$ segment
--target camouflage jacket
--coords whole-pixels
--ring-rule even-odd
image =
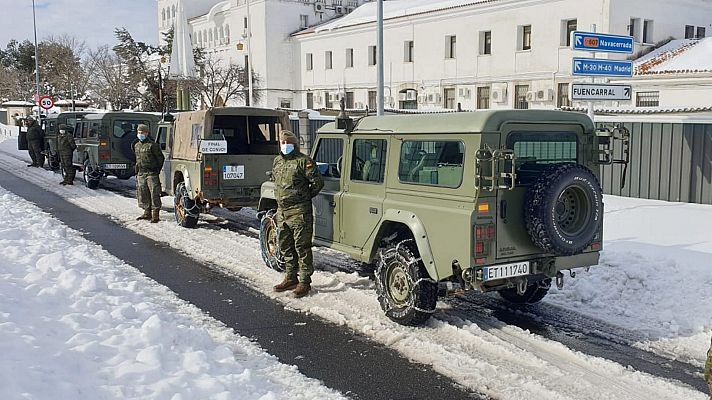
[[[316,163],[308,156],[295,150],[292,154],[286,156],[282,155],[277,156],[274,161],[272,171],[275,184],[275,195],[278,206],[282,211],[293,209],[305,212],[311,212],[311,199],[319,193],[324,185],[323,180],[316,166]]]
[[[160,148],[160,144],[155,143],[152,139],[148,138],[144,141],[137,141],[133,147],[136,158],[136,174],[158,174],[162,169],[164,161],[164,156]]]
[[[71,157],[72,153],[77,147],[76,143],[72,135],[67,133],[63,134],[60,133],[58,137],[58,151],[61,156],[67,156]]]
[[[44,135],[41,129],[37,123],[38,122],[33,122],[33,124],[32,125],[28,127],[27,131],[26,136],[28,142],[42,142],[43,140]]]

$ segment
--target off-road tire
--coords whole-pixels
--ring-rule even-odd
[[[194,228],[197,224],[199,217],[195,201],[189,198],[188,191],[183,181],[176,186],[174,201],[174,214],[176,222],[181,226],[187,228]],[[189,215],[188,210],[192,210]]]
[[[401,325],[416,326],[421,325],[429,319],[436,307],[438,288],[437,283],[430,278],[420,258],[415,245],[411,239],[386,246],[380,254],[377,268],[375,272],[376,280],[376,291],[380,305],[387,317]]]
[[[585,166],[572,163],[563,163],[550,165],[540,174],[526,193],[524,205],[524,217],[527,231],[533,243],[546,252],[566,256],[580,253],[591,244],[600,228],[603,215],[602,191],[596,176]]]
[[[279,249],[277,237],[278,233],[278,229],[275,220],[275,210],[268,210],[260,220],[260,228],[259,235],[262,259],[268,267],[277,271],[284,272],[284,266]]]
[[[547,294],[550,288],[546,287],[542,287],[537,283],[529,285],[523,294],[519,295],[516,288],[503,289],[498,291],[498,293],[502,298],[511,303],[520,305],[531,304],[535,304],[542,300]]]
[[[89,159],[84,160],[83,173],[83,180],[86,187],[93,190],[98,188],[100,181],[100,177],[98,178],[96,177],[97,173],[94,168],[93,168]]]

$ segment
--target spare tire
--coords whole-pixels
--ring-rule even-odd
[[[524,215],[527,230],[534,244],[545,251],[559,255],[571,255],[579,253],[588,247],[594,240],[601,226],[601,220],[603,213],[602,191],[597,178],[589,169],[582,165],[571,163],[554,164],[544,169],[526,193]]]

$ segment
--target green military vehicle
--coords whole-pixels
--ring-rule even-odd
[[[81,111],[83,112],[65,112],[46,115],[48,116],[43,119],[43,131],[45,132],[44,143],[45,154],[50,168],[54,171],[60,170],[60,163],[57,140],[59,132],[59,125],[65,125],[73,127],[86,115],[91,112]]]
[[[271,169],[273,160],[279,151],[278,135],[281,130],[289,129],[288,112],[250,107],[226,107],[198,111],[177,113],[175,120],[168,118],[159,124],[157,140],[166,157],[161,175],[162,188],[165,193],[174,196],[175,202],[174,210],[176,222],[184,227],[196,227],[199,215],[217,206],[231,210],[256,206],[259,202],[261,185],[267,178],[265,173]]]
[[[137,128],[139,124],[144,124],[149,126],[154,137],[161,116],[152,113],[130,112],[108,112],[85,115],[82,119],[77,121],[74,128],[74,136],[77,146],[73,158],[73,163],[83,174],[84,183],[88,188],[95,189],[99,186],[101,179],[109,175],[115,176],[120,179],[128,179],[135,175],[135,157],[132,146],[137,139]]]
[[[325,187],[314,200],[314,243],[341,251],[357,260],[375,264],[376,289],[380,305],[390,319],[406,325],[423,324],[434,310],[440,286],[498,292],[504,299],[519,304],[536,303],[546,295],[553,278],[563,286],[563,270],[597,265],[603,241],[603,200],[598,178],[599,165],[612,162],[613,135],[627,144],[625,131],[596,131],[592,121],[584,114],[556,111],[504,110],[426,115],[368,116],[355,122],[342,118],[319,129],[312,156],[324,177]],[[279,270],[282,266],[276,239],[274,183],[263,184],[258,216],[261,220],[260,238],[265,264]]]

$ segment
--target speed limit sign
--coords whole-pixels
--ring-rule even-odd
[[[40,107],[46,110],[50,109],[54,106],[54,102],[51,96],[41,96],[39,102]]]

